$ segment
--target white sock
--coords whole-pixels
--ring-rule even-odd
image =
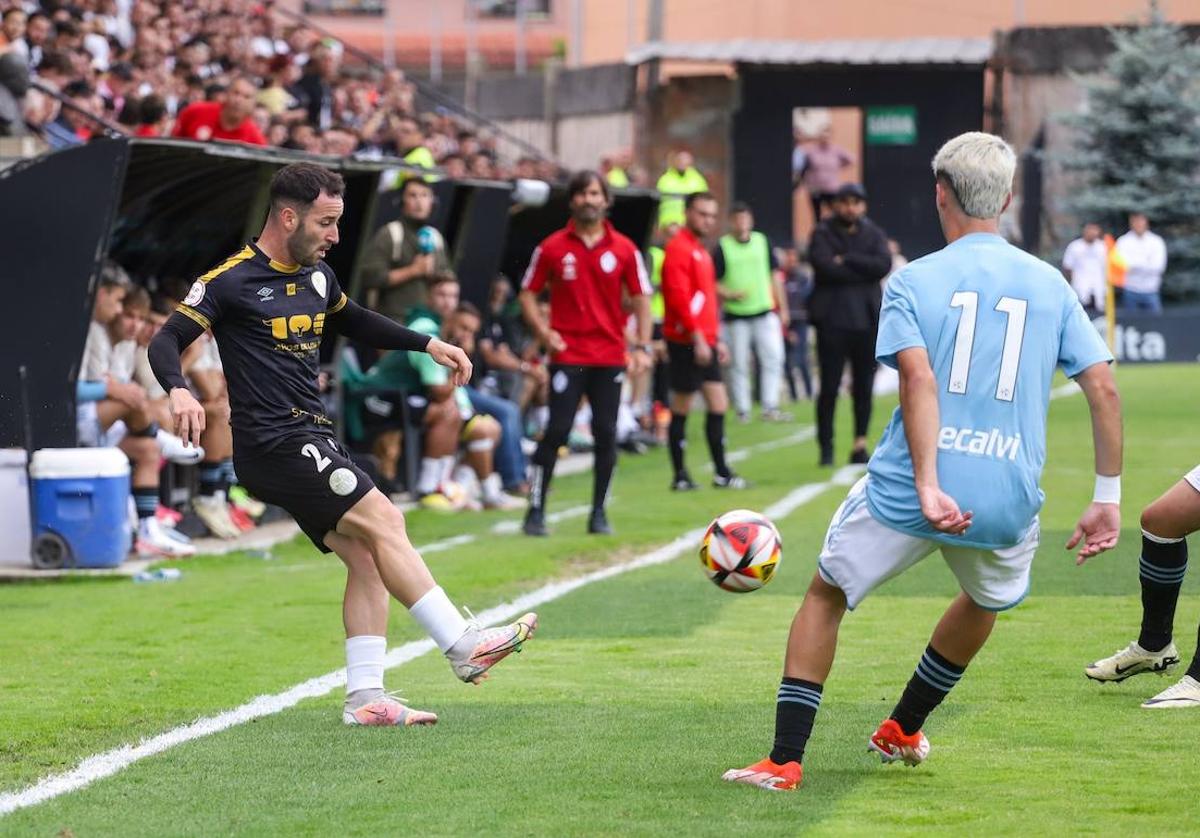
[[[441,462],[439,458],[422,457],[416,488],[418,495],[429,494],[436,491],[441,481]]]
[[[345,643],[347,667],[347,695],[365,689],[383,689],[384,660],[386,653],[386,638],[382,636],[361,635],[347,638]]]
[[[409,610],[411,615],[434,641],[443,654],[450,649],[469,629],[467,622],[458,611],[440,586],[435,586],[418,600]]]
[[[503,488],[500,476],[498,472],[493,472],[482,481],[481,488],[482,499],[489,504],[497,503],[503,497]]]
[[[443,482],[450,480],[457,460],[456,455],[449,455],[439,459],[439,474],[438,481],[439,485]]]

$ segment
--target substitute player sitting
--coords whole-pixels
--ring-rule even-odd
[[[326,326],[377,348],[423,351],[451,370],[457,384],[469,380],[472,366],[463,351],[438,339],[416,333],[350,301],[323,257],[338,241],[338,222],[342,214],[344,183],[341,176],[314,164],[298,163],[283,167],[271,181],[269,214],[259,238],[196,281],[187,297],[150,344],[150,363],[169,397],[179,434],[195,441],[205,427],[205,411],[187,388],[180,369],[180,352],[210,327],[219,345],[228,385],[236,472],[241,483],[259,499],[286,509],[321,552],[336,552],[349,569],[342,616],[346,630],[347,694],[343,715],[345,724],[390,725],[431,724],[435,714],[410,709],[382,690],[390,594],[403,603],[444,653],[461,680],[478,684],[493,665],[520,648],[536,627],[536,614],[527,614],[509,626],[482,629],[460,615],[408,539],[403,514],[384,496],[334,439],[331,421],[323,415],[317,387],[319,345]]]
[[[884,762],[921,763],[930,751],[922,728],[928,714],[944,699],[989,636],[998,612],[1016,606],[1028,592],[1031,562],[1039,542],[1038,513],[1044,498],[1038,484],[1045,457],[1045,423],[1053,374],[1057,366],[1081,385],[1089,404],[1095,449],[1096,491],[1066,548],[1081,544],[1077,564],[1116,545],[1119,532],[1119,481],[1122,447],[1119,399],[1109,366],[1112,358],[1072,291],[1053,267],[1009,245],[998,235],[999,217],[1009,204],[1016,160],[1011,148],[998,137],[973,131],[948,141],[934,157],[936,206],[948,246],[907,266],[890,279],[884,298],[876,352],[878,360],[900,371],[900,401],[863,478],[852,489],[830,523],[813,581],[792,624],[777,702],[774,747],[769,757],[748,767],[725,772],[724,779],[772,789],[794,789],[802,779],[801,762],[833,661],[840,620],[875,588],[939,549],[962,589],[943,616],[893,712],[868,740]]]

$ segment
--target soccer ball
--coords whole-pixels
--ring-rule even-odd
[[[761,514],[748,510],[733,510],[718,517],[709,526],[704,534],[699,553],[702,565],[711,581],[724,590],[737,593],[749,592],[764,586],[772,579],[781,558],[781,538],[773,523]]]

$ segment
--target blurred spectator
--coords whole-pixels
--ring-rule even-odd
[[[630,184],[629,178],[619,158],[614,155],[601,158],[600,165],[600,171],[604,176],[609,185],[615,188],[627,188]]]
[[[1108,248],[1101,235],[1102,231],[1099,223],[1089,222],[1084,224],[1081,237],[1070,242],[1065,251],[1062,262],[1063,272],[1081,302],[1090,313],[1104,312],[1107,287],[1106,277],[1108,257]]]
[[[799,401],[798,382],[803,384],[805,399],[813,398],[808,331],[808,317],[807,304],[813,288],[812,272],[801,263],[795,247],[778,248],[777,257],[780,270],[783,275],[785,293],[790,316],[787,336],[787,382],[794,401]]]
[[[0,136],[22,136],[28,134],[28,129],[25,123],[24,114],[23,99],[29,88],[29,73],[24,61],[19,54],[11,51],[0,55]]]
[[[439,232],[427,224],[434,206],[434,195],[431,186],[422,180],[414,178],[405,181],[401,188],[402,218],[382,226],[370,240],[363,258],[361,273],[364,288],[378,290],[378,299],[372,308],[400,323],[406,322],[415,308],[427,306],[429,286],[435,278],[453,276],[453,271],[446,253],[444,240]]]
[[[84,143],[91,133],[90,129],[91,121],[78,110],[64,106],[55,120],[44,127],[43,134],[51,148],[57,150]],[[94,91],[85,81],[74,81],[66,85],[62,91],[67,102],[83,109],[88,109],[92,102]]]
[[[248,144],[265,145],[265,138],[251,117],[254,106],[256,90],[254,83],[249,77],[242,76],[235,78],[217,102],[196,102],[189,105],[178,114],[173,136],[205,142],[214,140],[243,142]]]
[[[16,6],[6,8],[0,20],[0,49],[15,47],[18,42],[23,40],[26,31],[27,15],[25,10]]]
[[[889,276],[900,270],[907,265],[909,261],[902,251],[899,241],[890,237],[887,242],[889,251],[891,255],[891,264],[889,272]]]
[[[468,174],[464,158],[460,154],[452,153],[442,157],[439,164],[448,178],[455,179],[465,178]]]
[[[661,194],[658,221],[659,228],[672,224],[684,225],[684,198],[691,194],[709,191],[706,179],[694,166],[694,159],[692,153],[683,147],[672,152],[668,169],[659,178],[655,187]]]
[[[119,62],[112,65],[97,85],[97,91],[104,103],[105,111],[114,115],[119,114],[124,108],[127,96],[132,92],[134,79],[132,66],[124,62]]]
[[[514,168],[514,177],[528,179],[536,179],[538,175],[537,166],[537,160],[527,156],[523,156],[518,159]]]
[[[487,153],[482,151],[474,154],[468,159],[468,174],[472,177],[482,179],[490,179],[496,176],[494,169],[492,157]]]
[[[1129,231],[1116,240],[1116,248],[1126,265],[1125,283],[1121,306],[1125,310],[1139,310],[1161,315],[1162,309],[1160,290],[1167,263],[1167,254],[1164,239],[1149,230],[1149,220],[1144,213],[1134,212],[1129,215]]]
[[[314,128],[306,122],[298,122],[292,124],[288,130],[288,138],[281,146],[285,148],[313,153],[320,153],[321,141]]]
[[[402,116],[395,121],[394,142],[398,155],[407,163],[411,165],[429,169],[435,168],[436,164],[432,154],[425,145],[425,135],[420,123],[417,119],[411,116]],[[410,176],[402,172],[398,179],[397,187]]]
[[[160,95],[154,94],[148,94],[138,104],[137,126],[134,133],[139,137],[162,137],[167,135],[170,122],[165,103]]]
[[[833,420],[841,379],[848,360],[851,365],[855,436],[850,463],[866,463],[869,459],[866,436],[871,416],[876,337],[882,298],[881,281],[889,272],[892,260],[885,232],[866,217],[866,192],[857,184],[842,185],[831,201],[833,216],[819,223],[811,236],[809,258],[813,268],[815,285],[808,307],[810,319],[817,331],[817,353],[820,370],[820,387],[817,405],[817,429],[821,466],[833,464]]]
[[[299,106],[306,109],[309,123],[319,130],[324,131],[333,124],[333,89],[331,82],[337,69],[337,59],[330,47],[324,44],[316,44],[309,54],[300,79],[293,84],[290,91],[298,101]]]
[[[832,131],[831,127],[824,127],[815,140],[805,146],[803,152],[805,156],[802,180],[813,206],[814,221],[822,218],[821,204],[823,197],[835,194],[842,183],[842,170],[854,164],[855,158],[849,152],[833,144],[831,139]]]
[[[301,101],[288,89],[299,81],[301,74],[288,55],[276,55],[269,63],[266,83],[257,95],[257,102],[266,107],[272,116],[283,116],[289,119],[301,119],[307,116],[308,110],[302,106]]]
[[[74,73],[74,68],[68,56],[64,53],[54,50],[46,50],[37,66],[36,75],[40,81],[61,91],[72,80]]]
[[[730,355],[730,396],[739,421],[749,421],[751,405],[751,375],[754,358],[758,359],[760,395],[763,421],[779,421],[792,418],[780,412],[779,404],[784,368],[784,333],[789,325],[789,317],[777,262],[768,237],[754,229],[754,218],[749,206],[737,201],[730,208],[730,233],[722,236],[712,253]]]
[[[36,11],[28,16],[23,35],[12,42],[11,47],[12,51],[24,58],[28,68],[33,71],[42,60],[45,46],[51,33],[51,25],[50,18],[43,11]]]

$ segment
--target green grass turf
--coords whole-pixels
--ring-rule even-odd
[[[1146,676],[1103,688],[1082,678],[1082,664],[1127,643],[1138,625],[1136,513],[1200,458],[1190,427],[1200,384],[1189,367],[1121,368],[1127,420],[1126,530],[1119,548],[1078,569],[1061,546],[1092,489],[1086,403],[1078,396],[1056,401],[1051,412],[1043,539],[1029,601],[1001,617],[997,630],[948,702],[929,721],[932,759],[916,770],[880,766],[865,753],[865,737],[891,708],[955,585],[936,556],[888,584],[847,619],[799,794],[774,794],[719,783],[719,773],[761,757],[769,747],[778,674],[790,618],[811,574],[824,528],[845,490],[832,489],[781,521],[785,560],[771,587],[749,596],[726,595],[706,582],[693,555],[588,587],[541,608],[542,627],[529,649],[478,690],[455,683],[433,654],[390,672],[388,683],[443,717],[432,730],[360,730],[341,727],[336,693],[146,760],[87,789],[0,819],[1,834],[369,834],[774,834],[894,831],[1183,834],[1194,823],[1195,714],[1141,711],[1136,703],[1172,681]],[[87,755],[288,686],[341,665],[338,566],[297,543],[271,562],[238,557],[197,561],[177,585],[93,583],[0,587],[0,609],[9,616],[0,648],[0,789],[12,790]],[[435,572],[457,599],[481,608],[536,585],[669,540],[731,505],[763,507],[796,484],[822,479],[811,444],[752,457],[741,468],[758,486],[735,502],[710,490],[681,498],[664,493],[665,453],[623,460],[611,514],[620,536],[602,543],[580,536],[582,518],[559,525],[560,535],[541,543],[504,535],[429,558]],[[413,515],[412,530],[418,544],[492,523],[487,520]],[[1177,640],[1186,659],[1193,647],[1200,588],[1187,581],[1177,617]],[[563,480],[553,506],[561,508],[586,498],[587,477]],[[732,427],[734,447],[795,429]],[[392,643],[418,636],[405,614],[394,615]]]

